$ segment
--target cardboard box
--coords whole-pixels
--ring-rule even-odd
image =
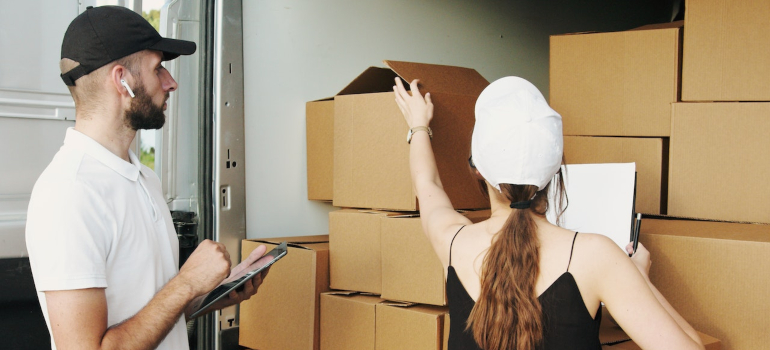
[[[767,0],[723,1],[717,0],[688,1],[684,18],[687,24],[684,37],[684,49],[682,87],[682,101],[770,101],[770,65],[766,62],[770,54],[770,42],[767,38],[770,28],[770,5]]]
[[[331,201],[333,197],[333,156],[334,140],[333,136],[334,130],[334,99],[306,102],[306,139],[308,199],[312,200]]]
[[[642,222],[640,240],[650,252],[652,261],[650,276],[653,283],[677,311],[696,329],[720,339],[724,350],[765,349],[770,343],[770,299],[767,294],[770,289],[770,260],[767,255],[770,250],[770,225],[745,224],[678,220],[660,220],[646,219]]]
[[[624,163],[635,162],[637,172],[636,211],[648,214],[665,214],[667,205],[669,140],[665,138],[596,137],[564,136],[564,150],[565,158],[568,164],[613,163]]]
[[[770,188],[767,184],[770,177],[770,138],[767,133],[770,128],[770,103],[676,103],[673,107],[668,206],[668,215],[720,220],[770,223]]]
[[[671,111],[670,104],[678,99],[679,73],[682,21],[671,24],[645,27],[623,32],[557,35],[550,38],[550,106],[563,116],[563,135],[612,136],[651,136],[664,137],[669,136]]]
[[[400,216],[381,217],[382,286],[382,297],[389,300],[393,300],[433,305],[446,305],[445,292],[445,280],[444,269],[427,237],[423,232],[420,218],[416,214]],[[485,210],[463,213],[473,222],[478,222],[489,218],[490,212]]]
[[[384,300],[376,296],[360,295],[349,292],[329,292],[321,295],[321,350],[374,350],[376,342],[375,337],[375,329],[376,315],[375,306]]]
[[[265,244],[270,249],[283,241],[290,242],[287,255],[270,268],[270,272],[256,295],[240,304],[240,327],[239,344],[253,349],[268,350],[303,349],[318,350],[320,343],[320,294],[329,290],[328,249],[328,235],[250,240],[243,240],[242,245],[242,256],[247,257],[251,251],[261,244]]]
[[[417,199],[413,192],[409,167],[409,146],[406,142],[408,127],[396,103],[392,87],[397,76],[407,81],[420,78],[422,93],[430,92],[434,106],[434,117],[430,126],[433,131],[432,144],[442,184],[454,207],[458,209],[487,208],[489,203],[477,189],[476,180],[471,174],[467,161],[470,150],[470,140],[475,119],[474,114],[475,101],[488,82],[475,70],[466,68],[392,61],[384,61],[389,69],[372,67],[366,70],[335,97],[334,146],[334,206],[341,207],[386,209],[390,210],[413,211],[418,209]]]
[[[344,209],[329,213],[330,280],[331,289],[361,291],[380,295],[382,291],[381,244],[381,217],[403,215],[404,213],[368,210]]]
[[[438,350],[446,349],[446,341],[449,329],[448,318],[449,320],[448,308],[424,305],[406,305],[385,302],[376,305],[376,350],[416,349],[427,350],[434,349]]]

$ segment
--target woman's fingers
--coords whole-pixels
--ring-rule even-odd
[[[414,79],[410,84],[410,89],[412,93],[412,96],[421,96],[420,92],[418,87],[419,79]]]

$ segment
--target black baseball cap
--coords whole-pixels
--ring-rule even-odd
[[[166,38],[161,37],[151,24],[140,15],[130,9],[119,6],[109,6],[93,7],[89,6],[86,11],[77,16],[70,24],[64,36],[61,51],[61,59],[68,58],[80,64],[66,73],[61,74],[62,79],[67,86],[75,86],[76,80],[109,63],[132,54],[147,49],[160,51],[164,54],[162,60],[172,60],[181,55],[190,55],[196,51],[196,44],[190,41]]]

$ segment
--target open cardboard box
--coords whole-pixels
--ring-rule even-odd
[[[682,24],[681,20],[670,24],[647,26],[628,31],[603,33],[582,33],[550,36],[550,106],[563,116],[563,135],[614,136],[648,136],[667,137],[670,133],[671,103],[678,101]]]
[[[262,244],[268,246],[268,251],[283,241],[289,242],[287,255],[270,267],[270,271],[256,295],[240,304],[240,321],[239,344],[248,348],[264,350],[276,350],[295,349],[318,350],[320,345],[320,294],[329,290],[328,247],[328,235],[310,236],[247,240],[242,241],[242,257],[248,257],[252,250]]]
[[[470,140],[475,120],[474,109],[476,99],[488,83],[476,70],[466,68],[427,64],[392,61],[384,61],[389,68],[370,67],[354,80],[334,98],[334,164],[333,205],[339,207],[416,211],[419,207],[412,186],[409,168],[409,146],[406,141],[408,126],[395,101],[393,88],[397,76],[409,81],[420,78],[420,93],[430,92],[434,106],[434,117],[430,126],[433,132],[432,144],[442,184],[454,207],[458,209],[475,209],[488,207],[488,202],[478,191],[467,161],[470,151]]]
[[[644,218],[641,225],[640,242],[650,251],[652,263],[650,273],[650,279],[672,306],[696,329],[720,339],[724,350],[765,349],[770,343],[770,299],[767,294],[770,289],[770,260],[767,255],[770,250],[770,225],[699,221],[667,218],[658,219]]]

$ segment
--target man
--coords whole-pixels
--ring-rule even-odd
[[[51,335],[53,349],[189,349],[185,320],[201,297],[213,289],[230,274],[230,257],[223,244],[204,240],[178,271],[178,243],[168,207],[162,195],[160,182],[154,172],[143,166],[129,148],[139,129],[156,129],[164,126],[166,101],[177,84],[160,62],[195,53],[196,45],[192,42],[163,38],[139,15],[123,7],[106,6],[88,9],[73,20],[65,34],[62,45],[61,76],[73,96],[76,108],[76,126],[67,130],[63,146],[37,181],[29,205],[26,233],[27,246],[39,300]],[[233,305],[255,294],[265,273],[250,280],[241,292],[233,292],[212,309]],[[235,274],[265,253],[262,245],[231,273]]]

